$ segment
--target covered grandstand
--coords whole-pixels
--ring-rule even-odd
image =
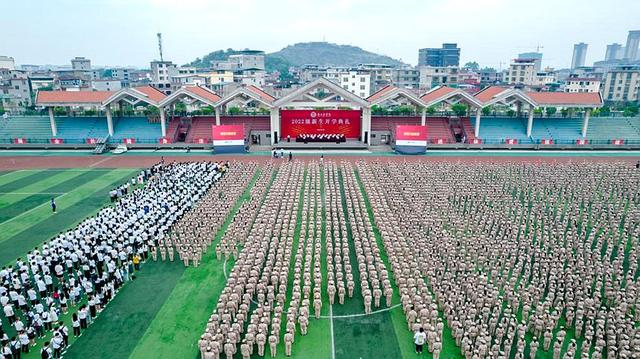
[[[513,145],[532,146],[541,144],[568,145],[640,145],[640,118],[608,117],[591,117],[592,111],[603,104],[601,95],[584,93],[526,92],[517,89],[495,86],[489,87],[473,95],[459,89],[442,86],[435,88],[420,96],[409,90],[388,85],[364,100],[328,80],[320,78],[279,99],[254,86],[243,86],[223,97],[209,89],[198,86],[186,86],[168,96],[150,86],[123,89],[118,91],[71,92],[59,91],[39,91],[35,102],[49,116],[9,116],[0,120],[0,141],[5,144],[91,144],[101,139],[112,144],[124,143],[153,147],[163,144],[198,146],[210,146],[212,125],[244,125],[247,143],[261,145],[274,145],[283,140],[282,129],[283,114],[292,109],[348,109],[360,111],[356,140],[366,146],[393,144],[395,126],[401,125],[426,125],[430,145],[465,147]],[[372,106],[407,106],[413,108],[413,114],[397,115],[372,115]],[[208,115],[189,116],[177,115],[174,110],[177,103],[183,103],[194,108],[210,107],[212,113]],[[427,115],[430,108],[450,109],[454,104],[466,104],[467,115],[458,116],[448,112]],[[125,106],[148,109],[145,116],[132,116],[121,111]],[[544,116],[546,107],[569,109],[566,116]],[[490,114],[482,110],[495,107],[513,109],[511,115]],[[98,116],[73,116],[74,109],[94,109]],[[60,108],[67,109],[69,116],[58,116]],[[231,113],[230,108],[241,108],[241,114]]]

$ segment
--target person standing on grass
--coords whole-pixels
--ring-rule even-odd
[[[424,329],[421,327],[414,335],[414,341],[416,348],[416,353],[421,354],[423,350],[423,347],[425,343],[426,339],[426,333],[424,333]]]
[[[52,213],[56,214],[56,205],[54,197],[51,198],[51,203]]]
[[[133,257],[134,270],[139,271],[140,269],[140,262],[141,258],[139,254],[135,254]]]

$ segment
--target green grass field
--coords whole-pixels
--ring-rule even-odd
[[[208,250],[199,267],[185,268],[181,262],[155,262],[151,260],[144,264],[136,280],[127,283],[79,339],[70,338],[72,344],[64,358],[199,358],[197,342],[226,282],[226,275],[233,266],[232,262],[217,261],[213,250]],[[137,173],[135,169],[59,169],[53,170],[26,170],[0,173],[0,262],[9,265],[35,247],[109,204],[108,191]],[[342,305],[330,306],[324,289],[322,315],[320,319],[311,318],[307,336],[297,335],[293,348],[293,358],[405,358],[432,357],[427,351],[419,357],[413,351],[412,334],[408,331],[403,313],[399,305],[399,294],[394,292],[392,308],[382,307],[371,315],[364,316],[362,298],[356,285],[356,293]],[[259,169],[213,241],[219,240],[243,201],[249,200],[250,190],[260,174]],[[453,341],[449,330],[445,329],[442,358],[460,358],[461,354]],[[382,248],[380,234],[373,220],[373,213],[357,171],[357,183],[364,196],[378,244]],[[302,200],[297,207],[297,223],[294,247],[304,233],[300,233],[301,222],[308,219],[302,217]],[[326,259],[324,243],[327,239],[325,207],[322,203],[322,262]],[[347,217],[343,173],[338,173],[344,213]],[[52,215],[49,203],[51,196],[56,198],[58,213]],[[37,346],[26,358],[39,358],[39,346]],[[284,344],[278,346],[278,358],[284,358]],[[70,314],[61,318],[69,323]],[[355,265],[354,277],[358,277],[358,269]],[[382,250],[383,260],[388,264],[386,256]],[[322,263],[323,271],[326,278],[326,266]],[[319,190],[324,193],[324,183]]]

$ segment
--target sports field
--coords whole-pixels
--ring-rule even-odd
[[[79,339],[70,338],[71,345],[64,358],[199,358],[198,341],[226,283],[226,277],[234,263],[217,260],[213,251],[208,251],[199,267],[184,267],[182,262],[147,261],[135,281],[128,282]],[[137,174],[137,168],[66,168],[62,169],[30,169],[0,171],[0,262],[4,265],[11,265],[30,250],[109,204],[108,191]],[[308,335],[297,336],[293,348],[293,358],[411,358],[418,357],[413,351],[412,333],[408,331],[398,292],[394,290],[392,305],[388,307],[382,306],[369,315],[364,315],[362,298],[357,287],[355,295],[342,305],[330,306],[324,289],[321,319],[311,318]],[[237,201],[213,243],[221,238],[241,204],[251,199],[249,193],[261,170],[259,166],[244,193]],[[445,326],[441,358],[462,358],[460,350],[456,345],[449,329]],[[377,245],[382,248],[380,232],[375,224],[373,210],[361,180],[356,172],[357,184],[364,198],[370,222],[376,236]],[[294,249],[303,234],[300,230],[302,222],[310,219],[302,217],[302,199],[297,209]],[[322,241],[327,240],[325,211],[323,202],[322,215]],[[344,179],[341,173],[338,177],[345,212]],[[49,203],[52,196],[57,201],[58,213],[52,215]],[[284,358],[284,344],[280,342],[277,357]],[[33,350],[26,358],[39,358],[38,350]],[[539,353],[538,358],[552,357],[552,353]],[[383,249],[382,260],[389,266],[388,259]],[[320,190],[324,199],[325,187],[321,186]],[[432,357],[427,351],[422,357]],[[323,263],[327,255],[322,251]],[[353,273],[358,277],[357,266]],[[68,315],[60,320],[69,320]]]

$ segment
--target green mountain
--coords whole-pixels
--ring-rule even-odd
[[[269,54],[269,56],[276,56],[281,58],[296,66],[307,64],[314,64],[326,66],[354,66],[360,64],[366,63],[385,64],[399,66],[403,63],[390,57],[366,51],[359,47],[348,45],[341,45],[324,42],[308,42],[290,45],[275,53]]]
[[[267,72],[278,71],[282,73],[287,73],[290,66],[299,66],[307,64],[315,64],[325,66],[354,66],[359,64],[368,63],[396,65],[394,66],[402,65],[402,62],[385,55],[381,55],[364,50],[359,47],[348,45],[340,45],[324,42],[309,42],[290,45],[274,53],[266,54],[265,59],[265,65]],[[231,55],[239,53],[240,50],[228,49],[215,51],[193,61],[187,65],[204,68],[210,66],[211,61],[220,60],[225,60]]]

